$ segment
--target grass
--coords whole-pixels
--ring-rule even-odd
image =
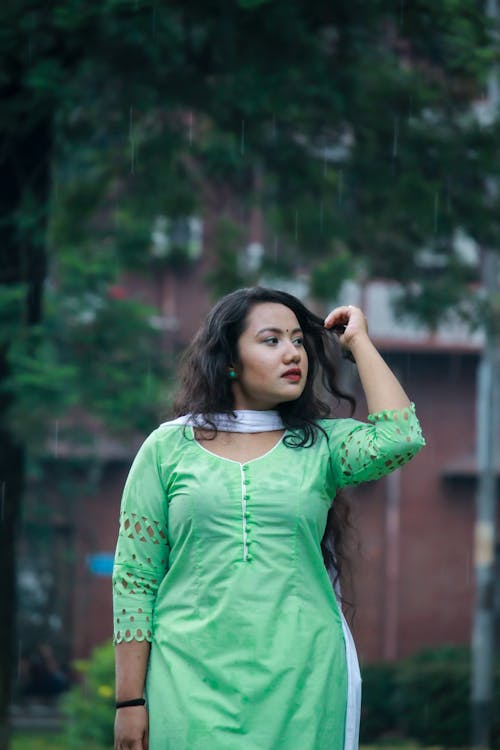
[[[67,742],[63,735],[50,733],[39,733],[15,732],[12,738],[11,750],[69,750]],[[111,748],[91,743],[85,743],[85,750],[111,750]]]

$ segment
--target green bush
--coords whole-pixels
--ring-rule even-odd
[[[57,734],[41,732],[34,734],[30,732],[15,732],[11,741],[11,750],[68,750],[68,746],[67,737],[61,734]],[[86,745],[86,750],[110,750],[110,744],[104,745],[88,742]]]
[[[398,717],[398,723],[405,735],[419,739],[429,744],[437,744],[447,747],[457,747],[470,745],[470,677],[469,654],[466,649],[449,648],[436,651],[425,651],[401,663],[397,674],[395,704]]]
[[[82,677],[82,682],[73,688],[61,699],[61,708],[67,718],[66,735],[66,747],[74,749],[83,748],[88,748],[90,743],[94,742],[109,747],[113,747],[113,731],[115,711],[114,706],[114,648],[110,641],[98,647],[93,652],[90,660],[78,662],[76,666]]]
[[[396,712],[395,705],[395,687],[396,667],[392,662],[366,666],[363,670],[363,689],[361,713],[361,719],[360,738],[362,742],[371,742],[393,732],[396,728],[395,721]]]
[[[436,745],[455,748],[470,746],[470,652],[466,647],[449,647],[428,649],[397,663],[366,666],[363,671],[363,693],[361,731],[361,742],[373,742],[391,733],[414,739],[425,745]],[[493,711],[492,749],[500,750],[500,716]],[[496,668],[494,706],[500,706],[500,667]]]

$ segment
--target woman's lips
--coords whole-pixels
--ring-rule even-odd
[[[301,377],[301,370],[297,369],[292,369],[290,370],[285,372],[281,377],[286,379],[292,382],[296,382],[300,381]]]

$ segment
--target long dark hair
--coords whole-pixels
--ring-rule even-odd
[[[212,308],[184,356],[180,367],[180,388],[174,403],[174,417],[185,414],[200,415],[200,424],[207,422],[217,431],[212,416],[217,413],[233,414],[234,405],[233,394],[227,368],[239,362],[238,341],[245,328],[249,312],[256,305],[262,303],[277,303],[288,307],[295,315],[302,331],[309,365],[305,387],[300,397],[295,400],[281,403],[276,407],[289,434],[283,440],[290,447],[309,447],[315,443],[319,432],[324,432],[316,420],[332,416],[332,405],[326,400],[330,394],[338,402],[345,399],[350,405],[352,414],[356,402],[351,395],[342,391],[337,383],[337,374],[341,357],[341,349],[336,335],[325,328],[323,319],[311,311],[299,300],[287,292],[261,287],[251,287],[237,290],[225,296]],[[328,514],[326,527],[321,546],[325,564],[334,581],[342,576],[345,559],[345,530],[350,526],[348,502],[339,492]]]

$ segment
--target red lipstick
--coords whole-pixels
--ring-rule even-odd
[[[284,372],[281,377],[289,380],[293,382],[296,382],[300,380],[302,374],[300,368],[290,368],[290,369]]]

